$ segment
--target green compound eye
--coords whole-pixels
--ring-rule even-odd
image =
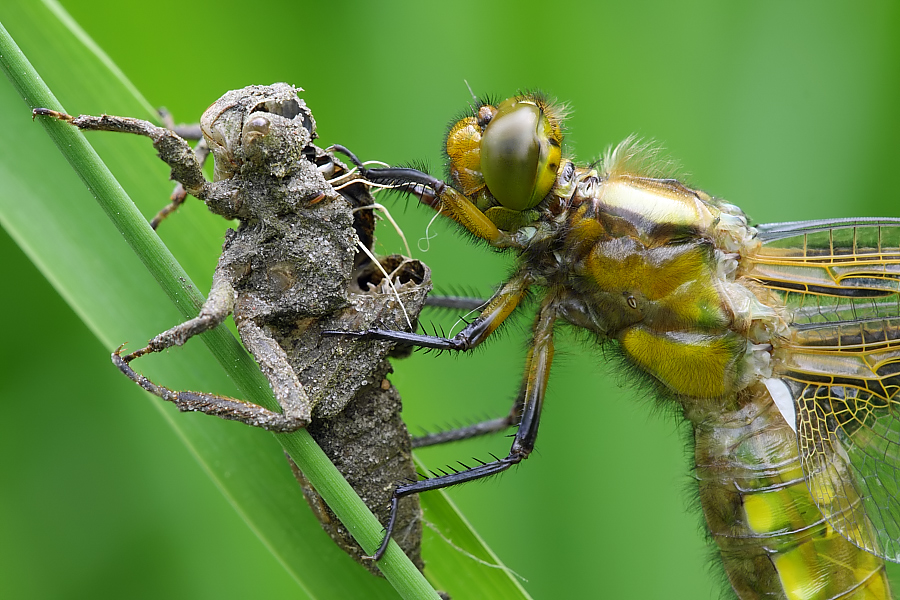
[[[545,112],[545,108],[531,99],[513,98],[505,101],[499,106],[496,114],[485,129],[481,143],[481,170],[486,184],[492,195],[506,208],[521,211],[534,207],[551,191],[556,178],[561,154],[559,129]]]

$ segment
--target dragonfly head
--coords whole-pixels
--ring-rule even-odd
[[[510,211],[526,211],[538,205],[553,189],[561,161],[562,123],[563,109],[550,103],[539,94],[525,94],[508,99],[495,107],[489,104],[479,107],[475,115],[462,119],[453,126],[448,134],[446,150],[451,162],[451,176],[461,191],[471,198],[485,192],[497,204]]]

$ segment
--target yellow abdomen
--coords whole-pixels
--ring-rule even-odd
[[[696,475],[699,483],[701,503],[711,535],[718,545],[729,580],[741,599],[782,598],[789,600],[890,600],[891,596],[883,560],[858,548],[835,532],[827,523],[811,498],[798,457],[796,435],[776,407],[765,385],[758,383],[746,389],[743,407],[733,412],[714,416],[694,416]]]

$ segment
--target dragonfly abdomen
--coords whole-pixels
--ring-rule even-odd
[[[742,393],[745,400],[738,410],[705,417],[694,422],[696,469],[701,503],[711,536],[717,544],[730,583],[742,600],[761,598],[784,598],[790,600],[823,600],[827,599],[888,600],[891,596],[883,560],[858,548],[829,527],[810,495],[798,455],[796,435],[779,411],[765,385],[757,382]]]

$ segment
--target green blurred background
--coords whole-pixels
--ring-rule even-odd
[[[488,3],[463,0],[445,5],[405,2],[361,3],[197,3],[169,0],[127,8],[119,2],[65,0],[62,4],[154,105],[166,105],[178,120],[191,121],[226,90],[281,80],[304,87],[324,145],[342,142],[364,158],[395,163],[426,159],[436,173],[441,169],[440,144],[446,123],[467,107],[469,91],[504,97],[522,89],[541,89],[571,106],[566,147],[583,161],[597,158],[606,146],[634,133],[658,140],[678,162],[686,181],[739,205],[757,222],[833,217],[900,215],[894,172],[900,135],[900,10],[895,2],[845,4],[814,2],[649,2]],[[233,598],[294,596],[295,584],[224,499],[149,402],[108,364],[107,352],[6,233],[0,233],[4,282],[0,299],[4,339],[0,349],[0,449],[4,456],[0,500],[0,595],[7,597]],[[604,364],[603,354],[564,334],[559,342],[537,452],[510,474],[450,491],[452,498],[534,597],[715,598],[721,591],[693,502],[683,429]],[[528,318],[521,318],[498,340],[468,357],[416,355],[395,365],[394,381],[404,396],[406,420],[414,430],[504,414],[518,387]],[[416,254],[431,266],[439,289],[467,288],[488,294],[510,265],[438,224],[429,252]],[[508,440],[500,437],[420,453],[430,466],[507,452]],[[422,237],[430,214],[396,198],[385,198],[413,244]],[[26,52],[39,41],[16,35],[31,3],[8,0],[0,9],[0,20]],[[194,201],[163,227],[162,239],[190,238],[189,222],[205,209]],[[210,267],[190,274],[206,289],[221,239],[189,240]],[[4,124],[29,118],[24,104],[11,102],[0,111]],[[22,143],[0,127],[0,160]],[[69,112],[113,112],[109,107],[72,105],[56,90]],[[396,239],[384,234],[385,250],[397,251]],[[431,317],[449,327],[455,319],[434,313]]]

